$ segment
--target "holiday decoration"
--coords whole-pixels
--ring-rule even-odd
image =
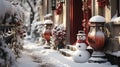
[[[88,61],[90,56],[90,54],[87,50],[86,52],[87,46],[85,42],[86,37],[84,37],[85,35],[86,34],[82,32],[84,31],[79,31],[77,35],[77,40],[78,39],[80,40],[80,42],[77,42],[76,45],[76,50],[74,54],[73,55],[73,60],[78,63],[83,63]],[[78,37],[79,35],[80,36],[79,39]]]
[[[86,43],[86,34],[77,34],[77,40],[75,44],[73,45],[77,45],[77,43]],[[78,31],[78,33],[84,33],[84,31]]]
[[[62,13],[63,5],[63,3],[58,3],[57,5],[56,12],[57,16],[58,15]]]
[[[43,33],[43,37],[44,37],[46,41],[45,48],[50,48],[50,38],[52,35],[51,29],[52,27],[53,22],[50,20],[45,20],[45,22],[44,22],[46,26],[46,27]]]
[[[78,63],[83,63],[88,61],[90,56],[89,52],[85,50],[78,50],[74,53],[73,58],[73,60]]]
[[[87,47],[85,43],[76,43],[76,49],[79,50],[85,50]]]
[[[90,31],[88,35],[88,40],[89,44],[93,49],[94,50],[92,54],[92,56],[89,61],[92,62],[97,62],[100,63],[98,62],[104,63],[107,61],[102,57],[105,57],[105,55],[103,51],[102,53],[103,49],[103,48],[105,44],[104,45],[105,41],[105,38],[104,31],[103,27],[104,29],[105,18],[99,15],[95,15],[97,16],[92,16],[94,17],[90,18],[90,20],[89,20],[91,24],[90,25]],[[95,60],[96,59],[98,60]]]
[[[105,18],[101,16],[97,15],[98,16],[93,16],[90,20],[91,24],[91,28],[89,33],[88,36],[88,40],[91,47],[95,50],[102,50],[103,46],[104,46],[105,38],[103,31],[104,29],[103,28],[105,20]]]
[[[106,4],[107,6],[107,0],[97,0],[99,8],[100,7],[105,7]]]
[[[88,35],[90,25],[89,20],[89,19],[91,16],[91,0],[82,0],[83,6],[82,5],[83,15],[83,19],[82,23],[83,29],[86,35],[86,41],[85,39],[87,46],[88,44],[87,38],[89,37],[87,37]]]

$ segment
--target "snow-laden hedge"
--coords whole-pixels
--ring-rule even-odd
[[[21,41],[20,36],[21,36],[21,32],[17,32],[22,30],[23,23],[24,21],[24,12],[23,12],[21,7],[17,4],[15,4],[5,0],[0,0],[0,67],[17,67],[13,65],[17,64],[16,63],[16,54],[13,52],[19,52],[19,50],[16,51],[15,47],[16,48],[18,49],[19,47],[16,45],[19,45]],[[9,49],[9,44],[7,44],[5,38],[7,38],[7,35],[5,34],[10,34],[8,33],[15,35],[11,37],[14,37],[9,39],[11,40],[9,40],[7,39],[8,41],[12,41],[12,39],[14,39],[12,44],[11,42],[11,45],[13,46],[12,50],[10,47]],[[15,43],[16,46],[14,46],[14,42]],[[10,27],[10,26],[14,26],[15,27]],[[8,30],[8,29],[12,29],[13,30]],[[6,28],[7,27],[9,28]],[[16,33],[13,33],[14,32]]]
[[[8,47],[4,40],[3,39],[1,35],[0,40],[0,67],[9,67],[16,66],[16,63],[15,56],[12,52]]]

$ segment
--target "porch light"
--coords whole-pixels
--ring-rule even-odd
[[[65,0],[57,0],[57,2],[61,3],[65,3]]]
[[[65,3],[65,0],[60,0],[60,3]]]
[[[97,63],[101,62],[104,63],[108,61],[106,60],[95,60],[96,58],[99,59],[103,59],[101,58],[105,57],[105,55],[103,51],[104,46],[105,44],[104,45],[105,41],[104,28],[105,18],[102,16],[96,15],[98,16],[93,16],[93,17],[89,19],[91,20],[89,20],[91,24],[90,25],[90,32],[88,34],[88,40],[89,44],[93,49],[92,57],[89,59],[89,62],[99,62]]]
[[[55,10],[56,8],[56,0],[52,0],[52,10]]]

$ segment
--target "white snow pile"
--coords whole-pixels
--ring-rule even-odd
[[[92,17],[91,17],[89,21],[92,22],[105,22],[105,18],[103,16],[97,15]]]
[[[24,12],[21,6],[17,5],[14,7],[16,16],[15,16],[16,18],[16,22],[24,22],[24,18],[25,20],[24,16]]]
[[[114,23],[119,24],[120,24],[120,17],[116,17],[113,21]]]
[[[53,21],[48,19],[43,22],[46,24],[53,24]]]
[[[113,22],[117,24],[120,24],[120,17],[117,17],[117,11],[116,14],[112,17],[111,22]]]
[[[111,21],[114,22],[114,21],[117,17],[117,13],[112,17]]]
[[[115,51],[117,52],[106,52],[108,53],[115,56],[120,57],[120,51]]]
[[[5,15],[5,8],[4,1],[2,0],[0,0],[0,19],[3,19]],[[3,20],[0,20],[0,24],[2,21]]]
[[[36,44],[25,40],[25,44],[24,47],[26,51],[23,51],[24,54],[22,58],[18,60],[19,66],[17,67],[45,67],[43,66],[48,67],[119,67],[115,65],[111,65],[106,63],[100,63],[102,64],[96,63],[87,63],[89,62],[83,63],[77,63],[73,61],[72,57],[66,57],[60,54],[59,51],[54,50],[50,49],[44,49],[43,46],[39,46]],[[32,56],[32,58],[29,57]]]

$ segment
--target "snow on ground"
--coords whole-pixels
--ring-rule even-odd
[[[33,61],[29,55],[25,54],[25,52],[23,52],[22,57],[18,59],[18,67],[37,67],[38,65],[38,63],[33,62]]]
[[[105,64],[91,63],[86,63],[88,62],[84,63],[75,63],[72,59],[71,57],[66,57],[60,54],[58,51],[50,49],[44,49],[43,46],[41,46],[32,42],[31,42],[27,40],[25,40],[24,43],[25,43],[24,48],[25,48],[23,52],[22,53],[22,57],[18,59],[18,67],[94,67],[92,66],[97,67],[118,67],[115,65],[111,65],[107,63]]]

